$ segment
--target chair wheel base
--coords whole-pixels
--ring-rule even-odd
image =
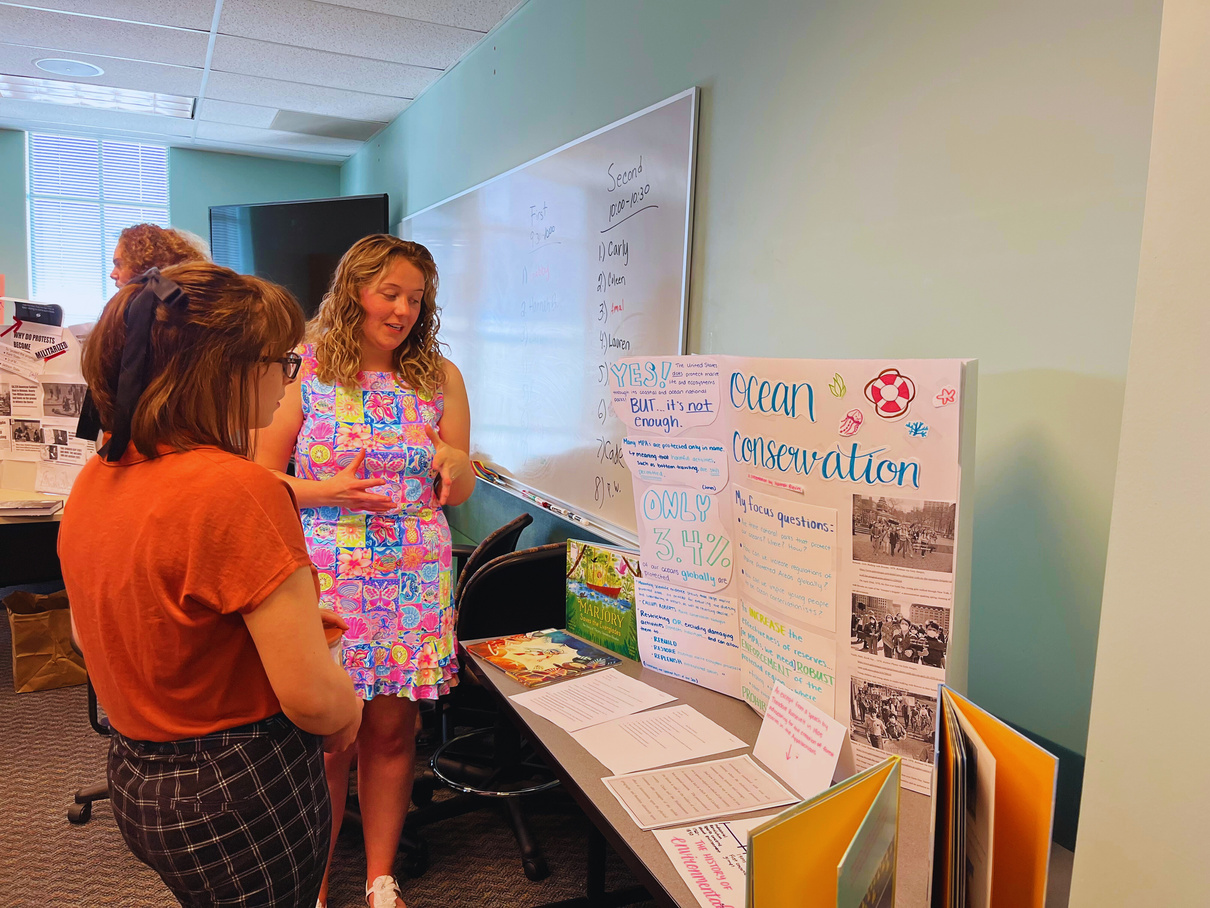
[[[547,878],[550,874],[549,868],[545,860],[540,857],[524,858],[522,862],[525,875],[531,881],[537,882]]]
[[[67,819],[73,824],[80,825],[88,822],[91,816],[92,806],[92,802],[86,802],[81,804],[74,804],[69,807],[67,811]]]

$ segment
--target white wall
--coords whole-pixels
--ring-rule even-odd
[[[1168,0],[1164,3],[1150,167],[1143,227],[1142,251],[1113,507],[1088,742],[1087,761],[1070,905],[1074,908],[1113,906],[1204,906],[1210,904],[1210,887],[1206,882],[1210,815],[1210,777],[1206,770],[1210,748],[1210,659],[1207,655],[1206,517],[1210,512],[1210,482],[1206,479],[1210,432],[1207,368],[1210,364],[1210,4],[1203,0]]]

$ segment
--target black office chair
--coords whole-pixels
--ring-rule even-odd
[[[107,779],[81,788],[74,794],[74,803],[68,808],[67,817],[72,824],[82,824],[88,822],[91,816],[93,802],[110,798]],[[87,682],[89,722],[98,734],[109,737],[112,733],[108,720],[100,716],[98,700],[90,677]]]
[[[527,825],[520,798],[556,787],[560,783],[534,749],[522,740],[514,725],[496,710],[490,697],[463,672],[447,712],[449,728],[462,724],[468,715],[490,717],[491,724],[448,739],[434,753],[431,764],[435,776],[461,794],[418,809],[408,816],[408,826],[415,828],[497,804],[503,806],[518,843],[526,876],[535,882],[549,875],[548,867]],[[458,639],[502,636],[564,625],[566,544],[560,543],[517,551],[497,557],[475,571],[465,582],[458,604]]]

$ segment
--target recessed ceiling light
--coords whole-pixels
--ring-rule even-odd
[[[0,74],[0,97],[17,100],[68,105],[81,107],[168,116],[192,119],[196,98],[129,89],[122,89],[100,85]]]
[[[59,75],[86,78],[92,78],[103,74],[103,69],[92,64],[76,60],[57,58],[45,58],[35,61],[35,66],[44,71]]]

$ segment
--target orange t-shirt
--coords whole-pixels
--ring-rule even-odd
[[[210,446],[146,459],[131,446],[116,465],[94,456],[81,470],[63,512],[58,544],[63,576],[86,664],[100,701],[114,728],[130,739],[168,741],[194,737],[264,719],[281,710],[242,616],[256,608],[295,570],[310,565],[294,495],[284,481],[260,465]]]

